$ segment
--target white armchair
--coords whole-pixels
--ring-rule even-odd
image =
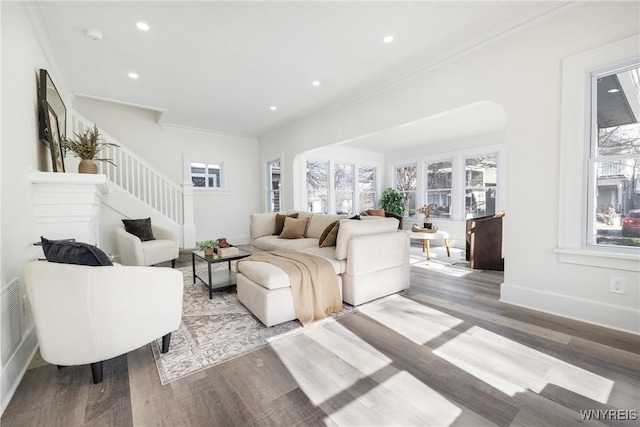
[[[171,333],[179,328],[182,314],[183,278],[181,271],[165,268],[111,266],[93,267],[32,260],[25,268],[25,283],[34,318],[41,355],[45,361],[60,366],[67,366],[91,364],[94,383],[102,382],[103,361],[131,351],[162,337],[162,352],[168,352]]]
[[[139,237],[127,232],[123,226],[118,226],[115,231],[116,237],[116,242],[120,258],[120,262],[124,265],[135,266],[149,266],[171,260],[172,262],[172,267],[175,267],[175,261],[179,255],[179,238],[178,234],[169,229],[155,225],[152,225],[153,234],[156,240],[151,240],[142,242]]]

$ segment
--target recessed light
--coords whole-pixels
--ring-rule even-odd
[[[149,26],[149,25],[143,22],[139,22],[136,24],[139,29],[143,31],[148,31],[150,27]]]
[[[93,28],[85,28],[84,31],[85,35],[90,38],[94,40],[98,41],[102,40],[103,36],[103,34],[100,30]]]
[[[277,109],[277,107],[275,106],[271,106],[270,109],[272,111],[276,111]]]
[[[312,85],[316,87],[319,86],[320,86],[320,81],[316,81],[318,80],[314,81],[313,80]]]
[[[384,43],[388,43],[387,44],[391,43],[394,39],[394,37],[390,35],[389,36],[385,36],[383,39]]]
[[[616,93],[620,91],[619,89],[614,89],[616,88],[608,90],[608,93]]]
[[[132,79],[136,79],[140,76],[138,74],[131,72],[127,74],[129,75],[128,76]]]

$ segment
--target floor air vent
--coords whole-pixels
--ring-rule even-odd
[[[2,290],[0,306],[1,320],[1,332],[2,364],[4,367],[17,348],[21,340],[20,294],[18,281],[14,280],[9,286]]]

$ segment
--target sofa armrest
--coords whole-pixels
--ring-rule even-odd
[[[409,263],[409,234],[402,231],[395,232],[351,237],[348,246],[348,253],[346,269],[346,273],[350,275],[356,275],[379,271]]]
[[[122,264],[127,265],[145,265],[143,252],[140,238],[126,231],[124,227],[116,227],[115,232],[117,248]]]

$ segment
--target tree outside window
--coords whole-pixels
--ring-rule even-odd
[[[306,182],[307,180],[307,198],[309,211],[323,213],[328,213],[327,195],[328,193],[328,180],[329,162],[325,161],[307,161]]]
[[[405,213],[404,213],[405,216],[415,216],[416,212],[416,203],[415,198],[417,182],[417,167],[416,163],[411,165],[408,165],[396,167],[396,190],[402,193]]]
[[[375,187],[376,183],[375,184],[376,167],[359,167],[358,172],[359,205],[359,211],[363,211],[375,208],[377,204]]]
[[[353,208],[353,199],[354,179],[353,175],[354,165],[348,164],[336,164],[334,166],[334,186],[335,208],[336,214],[352,214]]]
[[[221,164],[198,163],[194,162],[190,164],[191,179],[194,187],[215,188],[221,188],[222,184],[221,173]]]

